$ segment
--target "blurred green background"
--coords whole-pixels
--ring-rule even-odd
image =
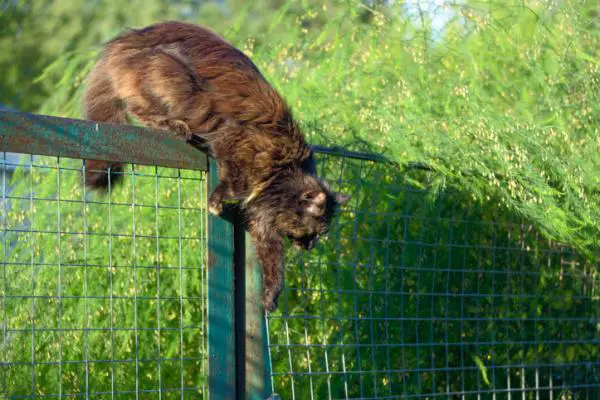
[[[424,161],[441,172],[434,183],[435,191],[450,186],[470,191],[475,201],[488,202],[517,211],[538,225],[546,235],[595,254],[598,246],[600,215],[598,137],[600,23],[598,2],[579,0],[529,1],[339,1],[331,2],[271,0],[210,2],[141,0],[129,2],[76,0],[20,2],[3,0],[0,6],[0,103],[23,110],[62,116],[80,116],[78,96],[87,72],[102,44],[127,27],[139,27],[164,19],[188,20],[211,27],[247,53],[289,102],[312,142],[381,152],[397,162]]]
[[[272,350],[276,387],[287,398],[345,398],[412,395],[498,389],[497,398],[506,398],[510,388],[523,387],[529,397],[537,384],[564,386],[556,393],[588,399],[598,395],[598,261],[600,237],[600,3],[581,0],[527,1],[338,1],[332,2],[271,0],[218,2],[135,0],[129,2],[76,0],[18,2],[0,1],[0,103],[18,110],[81,118],[80,98],[85,78],[104,43],[124,29],[171,18],[208,25],[249,55],[288,101],[311,143],[379,153],[398,163],[397,167],[376,166],[369,175],[360,163],[321,159],[323,172],[355,196],[329,241],[301,260],[291,253],[285,302],[271,322]],[[176,365],[158,370],[160,363],[149,361],[142,387],[189,387],[188,396],[203,392],[203,358],[190,356],[190,366],[178,374],[187,346],[202,348],[200,327],[187,337],[138,337],[125,330],[116,334],[118,344],[107,347],[104,331],[84,340],[80,330],[71,339],[78,346],[56,348],[57,335],[39,343],[24,334],[14,333],[20,340],[4,340],[5,360],[30,359],[32,349],[51,360],[82,360],[85,342],[100,352],[96,358],[131,359],[133,353],[152,359],[151,353],[172,360]],[[89,382],[90,367],[75,366],[67,373],[52,364],[3,370],[7,394],[136,390],[128,362],[120,369],[99,362],[98,382]],[[67,161],[48,160],[44,180],[28,167],[19,167],[8,184],[17,200],[3,210],[4,219],[30,232],[32,217],[41,231],[56,231],[57,216],[29,198],[33,186],[58,211],[65,203],[56,201],[59,185],[67,185],[74,199],[84,200],[78,174],[58,174],[56,166]],[[110,273],[74,267],[69,289],[75,297],[70,306],[59,302],[62,316],[34,314],[34,302],[2,299],[8,312],[3,326],[31,332],[31,320],[56,328],[57,320],[70,316],[81,329],[91,303],[80,295],[92,282],[107,290]],[[4,294],[37,295],[37,282],[57,280],[57,270],[33,265],[57,263],[40,255],[55,247],[54,239],[39,244],[48,248],[35,251],[31,232],[4,238],[5,259],[28,268],[29,276],[17,267],[5,274]],[[62,241],[74,261],[97,258],[97,265],[106,265],[107,242],[95,248],[82,238]],[[175,302],[163,306],[172,313],[174,327],[196,324],[203,307]],[[158,187],[151,178],[139,197],[176,207],[174,186]],[[85,216],[107,222],[107,207],[79,206],[61,213],[77,223]],[[196,264],[183,290],[192,299],[203,299],[201,268]],[[131,220],[132,206],[113,211],[111,227],[116,231],[135,228],[118,225]],[[138,282],[135,291],[161,294],[152,275]],[[156,304],[150,302],[135,310],[154,328]],[[404,168],[411,160],[426,163],[436,171],[427,175]],[[130,251],[118,246],[113,262],[131,266]],[[107,304],[98,304],[98,327],[110,326]],[[163,280],[163,287],[177,298],[179,275]],[[182,252],[183,265],[194,265],[199,249],[188,248]],[[140,226],[152,225],[162,212],[139,213]],[[177,266],[178,249],[166,246],[166,265]],[[133,276],[119,274],[114,287],[131,288]],[[123,301],[124,325],[133,326],[134,311]],[[160,264],[146,253],[138,253],[137,266]],[[132,182],[113,199],[125,202],[133,195]],[[334,375],[308,373],[320,369],[364,372]],[[178,235],[172,224],[159,225],[160,235]],[[329,353],[313,343],[338,343]],[[523,373],[518,366],[542,364]],[[181,397],[175,388],[162,396]],[[292,358],[292,343],[302,347]],[[294,370],[309,374],[292,379]],[[369,316],[363,324],[355,315]]]

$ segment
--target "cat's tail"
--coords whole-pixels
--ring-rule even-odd
[[[108,74],[105,60],[102,58],[96,65],[89,75],[88,81],[84,96],[84,115],[86,119],[98,122],[103,122],[119,124],[127,124],[125,109],[121,100],[114,89]],[[106,190],[111,186],[118,182],[122,175],[123,167],[123,163],[98,160],[85,160],[85,183],[89,188],[97,190]]]

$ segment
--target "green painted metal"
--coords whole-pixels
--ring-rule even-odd
[[[84,159],[102,160],[168,167],[202,170],[206,171],[208,167],[206,155],[187,143],[175,134],[167,131],[147,129],[129,125],[103,124],[88,121],[9,111],[0,111],[0,151]]]
[[[262,271],[258,262],[249,234],[246,234],[245,243],[246,266],[245,275],[245,349],[244,360],[246,379],[246,400],[263,400],[269,398],[272,394],[272,385],[269,353],[267,345],[267,332],[262,301]]]
[[[236,354],[234,283],[235,263],[235,245],[234,241],[235,233],[233,218],[224,218],[216,217],[211,214],[208,218],[208,354],[208,374],[209,398],[213,400],[218,399],[236,399]],[[216,161],[211,158],[209,162],[209,175],[208,188],[209,194],[219,182]]]
[[[211,399],[236,399],[263,400],[268,398],[273,394],[267,336],[266,324],[262,302],[262,270],[256,258],[250,236],[245,231],[243,221],[234,205],[226,208],[223,218],[209,216],[208,245],[209,250],[208,273],[208,315],[209,391]],[[209,171],[209,193],[218,183],[218,169],[215,161],[211,157]]]

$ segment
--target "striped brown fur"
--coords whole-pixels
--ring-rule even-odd
[[[265,308],[270,311],[276,307],[277,296],[282,286],[282,257],[283,239],[287,236],[299,247],[310,248],[326,230],[334,211],[347,197],[331,192],[326,183],[312,174],[312,153],[289,108],[279,94],[266,80],[251,60],[240,51],[210,30],[193,24],[178,22],[164,22],[141,29],[125,32],[107,44],[101,57],[90,74],[84,101],[86,118],[98,122],[126,123],[128,114],[147,126],[176,132],[189,141],[209,151],[218,161],[221,182],[212,193],[208,203],[212,213],[221,214],[225,200],[239,200],[263,268],[264,296]],[[94,189],[105,189],[109,183],[109,168],[111,184],[117,181],[122,164],[87,160],[86,183]]]

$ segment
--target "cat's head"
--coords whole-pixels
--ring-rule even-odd
[[[269,216],[268,220],[272,227],[278,234],[289,238],[295,247],[308,250],[312,249],[320,237],[327,233],[331,221],[336,211],[349,200],[349,196],[331,191],[328,185],[316,176],[299,171],[292,173],[286,174],[279,178],[262,195],[262,213]]]
[[[297,208],[298,212],[287,221],[283,222],[281,227],[283,232],[291,241],[296,248],[308,250],[312,249],[321,236],[325,235],[328,231],[331,220],[335,212],[338,208],[349,200],[349,196],[338,193],[320,190],[321,191],[306,191],[301,194],[299,199]]]

